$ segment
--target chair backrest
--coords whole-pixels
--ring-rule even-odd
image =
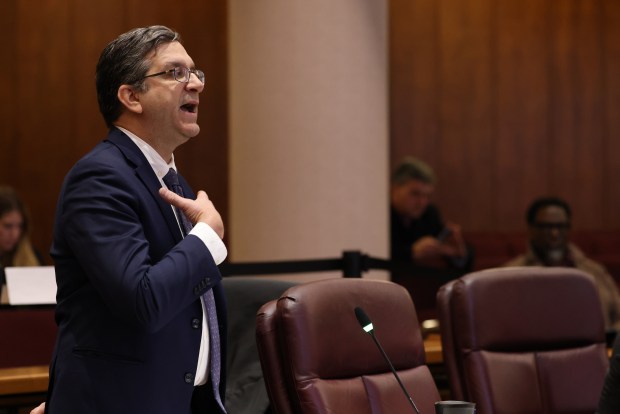
[[[423,342],[413,303],[406,289],[392,282],[366,279],[328,279],[304,284],[290,288],[277,300],[265,304],[257,314],[257,341],[264,377],[274,412],[279,414],[300,413],[345,413],[368,414],[412,412],[412,408],[385,360],[369,335],[365,333],[356,318],[354,308],[361,307],[372,320],[376,337],[391,360],[401,379],[422,414],[434,414],[434,403],[440,399],[435,383],[425,362]]]
[[[522,267],[484,270],[466,275],[441,287],[437,299],[445,367],[448,373],[453,398],[475,402],[478,414],[511,413],[595,413],[608,364],[606,350],[604,324],[599,298],[594,282],[590,276],[576,269],[562,268]]]
[[[255,320],[256,314],[260,307],[268,301],[276,299],[287,289],[297,284],[293,282],[261,278],[253,276],[247,277],[229,277],[222,278],[223,286],[227,301],[227,374],[226,407],[228,412],[236,414],[254,414],[267,412],[269,407],[269,400],[265,387],[255,340]]]

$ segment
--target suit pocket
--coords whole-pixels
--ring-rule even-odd
[[[73,350],[73,354],[78,357],[93,360],[103,360],[109,362],[135,365],[139,365],[144,363],[144,361],[139,359],[122,355],[105,352],[98,350],[90,348],[82,347],[75,347]]]

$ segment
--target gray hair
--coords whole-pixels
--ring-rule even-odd
[[[131,85],[140,90],[145,89],[144,78],[150,68],[151,62],[148,57],[152,51],[156,50],[160,45],[176,41],[181,42],[180,35],[176,32],[164,26],[158,25],[134,29],[121,35],[107,45],[101,53],[96,70],[96,85],[99,107],[107,126],[112,127],[123,111],[123,107],[117,96],[118,90],[121,85]]]
[[[435,184],[435,175],[431,167],[423,161],[413,157],[407,157],[399,163],[392,173],[391,182],[393,184],[402,184],[410,180],[417,180],[429,184]]]

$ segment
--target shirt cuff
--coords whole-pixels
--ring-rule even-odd
[[[203,222],[198,222],[192,229],[189,234],[194,235],[201,239],[211,254],[216,264],[217,265],[221,264],[227,256],[227,248],[215,231],[207,224]]]

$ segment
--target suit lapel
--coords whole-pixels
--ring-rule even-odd
[[[159,195],[159,191],[161,184],[155,173],[142,152],[131,139],[118,129],[113,128],[107,138],[108,141],[118,147],[130,165],[132,165],[137,176],[146,188],[158,207],[175,242],[179,242],[182,238],[178,223],[170,205],[163,200]]]

